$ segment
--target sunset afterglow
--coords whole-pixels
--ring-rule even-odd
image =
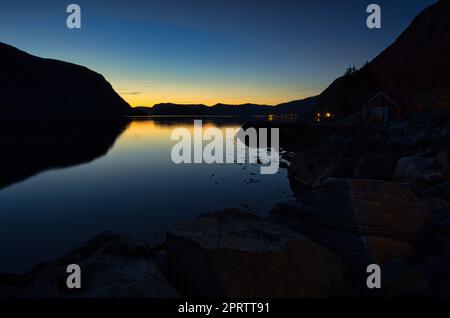
[[[371,32],[365,25],[366,2],[353,0],[346,7],[333,0],[324,7],[323,2],[298,1],[279,3],[275,1],[262,5],[256,0],[216,2],[206,1],[113,1],[76,1],[82,8],[83,24],[81,30],[70,30],[65,27],[65,4],[57,1],[28,1],[25,10],[16,2],[2,3],[0,37],[2,41],[38,56],[58,59],[86,66],[104,75],[118,93],[133,106],[150,106],[163,102],[205,104],[228,103],[232,104],[253,103],[274,105],[318,94],[350,65],[360,66],[373,57],[394,40],[420,10],[433,2],[432,0],[419,0],[404,6],[384,0],[378,2],[385,7],[384,32]]]

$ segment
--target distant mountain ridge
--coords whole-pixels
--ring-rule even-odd
[[[234,116],[247,117],[259,115],[263,116],[273,114],[294,114],[303,115],[312,113],[316,97],[311,97],[304,99],[281,104],[276,106],[262,105],[249,103],[237,105],[224,104],[220,103],[213,106],[207,106],[203,104],[181,104],[165,103],[157,104],[152,107],[135,107],[139,110],[147,115],[158,115],[165,116],[176,115],[180,116],[184,115],[189,116]]]
[[[133,114],[133,110],[128,103],[121,98],[103,76],[85,67],[61,61],[36,57],[11,46],[0,42],[0,115],[37,115],[41,116],[90,115],[111,115],[116,116]]]
[[[316,111],[331,111],[341,115],[347,115],[353,113],[378,92],[383,91],[401,105],[405,112],[450,104],[450,0],[441,0],[427,8],[417,16],[406,30],[399,36],[397,40],[373,60],[357,72],[336,79],[317,99]]]
[[[257,115],[282,114],[287,113],[303,114],[312,112],[315,97],[300,100],[274,106],[253,104],[249,103],[240,105],[217,104],[211,107],[204,105],[180,105],[169,103],[158,104],[151,108],[145,107],[131,108],[129,104],[119,96],[101,74],[92,71],[85,67],[61,61],[36,57],[4,43],[0,43],[0,104],[0,115],[57,116],[110,115],[116,116],[129,115],[178,115],[201,116],[234,116],[247,117]]]
[[[315,112],[331,112],[339,116],[348,116],[361,109],[364,104],[378,93],[382,91],[400,105],[402,113],[408,113],[430,108],[450,106],[450,0],[440,0],[421,12],[394,42],[369,63],[357,71],[343,76],[337,79],[318,96],[273,106],[248,104],[240,105],[224,105],[220,104],[210,107],[203,105],[191,105],[159,104],[151,108],[141,108],[146,114],[157,115],[222,115],[241,116],[295,113],[306,116],[311,115]]]

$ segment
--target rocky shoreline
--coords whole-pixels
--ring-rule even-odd
[[[278,204],[265,219],[248,212],[234,209],[202,215],[191,221],[168,229],[165,245],[159,249],[151,248],[143,242],[109,232],[102,233],[61,258],[49,264],[40,264],[24,276],[0,274],[0,297],[40,297],[123,298],[232,297],[269,297],[312,298],[339,297],[450,297],[450,114],[446,113],[421,113],[407,119],[398,120],[384,127],[363,127],[346,123],[319,125],[299,123],[281,128],[281,135],[288,153],[295,153],[290,159],[289,178],[297,199]],[[81,290],[66,289],[66,266],[77,263],[83,270]],[[378,264],[382,270],[382,289],[370,290],[366,285],[368,264]]]
[[[189,297],[286,298],[373,297],[448,297],[450,289],[450,228],[448,204],[438,201],[434,205],[418,204],[415,211],[400,209],[387,219],[393,223],[386,224],[372,209],[363,215],[333,215],[332,209],[312,211],[298,201],[281,204],[265,219],[243,211],[232,209],[200,216],[193,221],[173,227],[167,231],[167,241],[162,249],[153,249],[143,242],[109,232],[105,232],[84,243],[66,255],[48,264],[41,264],[25,275],[0,275],[0,298],[172,298]],[[380,264],[382,271],[382,290],[370,290],[366,288],[367,264]],[[69,264],[78,264],[82,269],[82,290],[66,288],[66,269]],[[340,189],[347,180],[330,178],[325,187],[331,196],[342,191],[336,198],[348,192]],[[362,194],[372,197],[375,192],[385,194],[389,187],[372,192],[378,185],[369,186],[363,181],[361,187],[368,186]],[[413,218],[408,218],[408,212],[414,212]]]

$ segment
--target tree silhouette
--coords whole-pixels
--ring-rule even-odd
[[[357,72],[358,71],[356,67],[357,66],[349,66],[344,74],[344,76],[348,76],[353,74]]]

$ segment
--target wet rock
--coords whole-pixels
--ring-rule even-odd
[[[362,156],[355,168],[354,173],[356,178],[362,178],[383,180],[388,181],[392,180],[394,170],[398,161],[398,156],[390,154],[368,154]]]
[[[342,280],[342,265],[339,258],[326,249],[314,243],[307,237],[291,230],[262,220],[254,215],[235,210],[226,210],[221,212],[204,215],[191,222],[170,228],[167,233],[167,257],[169,278],[180,291],[187,296],[202,297],[323,297],[337,293],[340,288]]]
[[[396,166],[394,174],[394,180],[399,181],[404,181],[413,180],[419,178],[428,170],[430,170],[435,163],[435,159],[433,157],[411,156],[409,157],[404,157],[399,160]]]
[[[319,186],[321,182],[330,171],[336,159],[331,155],[325,152],[318,150],[311,150],[298,153],[294,156],[291,162],[291,165],[288,170],[289,178],[291,182],[295,187],[294,192],[300,192]]]
[[[144,244],[127,237],[114,234],[110,232],[105,232],[82,245],[65,256],[45,266],[34,274],[34,277],[20,287],[19,297],[42,298],[52,298],[57,297],[70,298],[174,298],[179,296],[178,292],[169,284],[152,258],[154,253]],[[66,273],[67,265],[76,264],[81,267],[81,289],[67,289],[66,280],[69,274]]]
[[[301,193],[316,188],[320,187],[325,180],[331,177],[349,178],[353,177],[353,169],[356,164],[355,160],[339,158],[327,152],[320,150],[310,150],[298,153],[294,156],[288,171],[288,175],[291,187],[294,193]]]
[[[395,169],[393,180],[399,182],[406,184],[416,193],[422,195],[428,195],[423,193],[429,189],[450,180],[450,172],[446,164],[447,156],[446,152],[440,152],[436,153],[431,148],[420,155],[417,155],[400,159]]]

